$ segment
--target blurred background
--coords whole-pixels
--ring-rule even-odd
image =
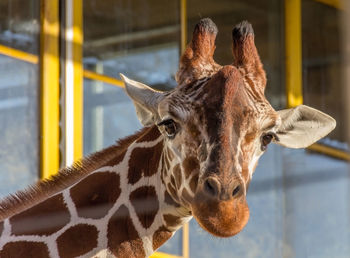
[[[141,81],[157,89],[166,90],[177,86],[174,79],[180,56],[191,36],[194,26],[201,18],[210,17],[217,25],[219,32],[216,43],[215,60],[221,64],[232,64],[231,45],[231,30],[236,23],[247,19],[254,27],[256,44],[268,77],[266,95],[276,110],[291,107],[304,103],[332,115],[337,121],[337,128],[325,139],[305,150],[292,150],[272,145],[259,163],[249,190],[248,201],[251,211],[250,221],[241,233],[229,239],[217,239],[202,230],[194,220],[163,246],[155,256],[164,257],[350,257],[350,176],[348,162],[350,158],[349,140],[350,83],[350,1],[332,0],[105,0],[25,0],[0,0],[0,197],[4,196],[52,174],[82,157],[112,144],[119,138],[131,134],[141,127],[136,117],[133,105],[122,89],[119,73],[124,73],[131,78]]]

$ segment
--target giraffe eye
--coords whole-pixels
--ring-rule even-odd
[[[164,129],[168,137],[168,138],[173,139],[175,136],[178,130],[178,126],[176,122],[172,119],[166,119],[159,123],[158,126],[164,126]]]
[[[267,149],[267,145],[270,144],[273,139],[277,139],[277,137],[275,133],[266,133],[268,134],[264,134],[261,138],[261,150],[264,151]]]

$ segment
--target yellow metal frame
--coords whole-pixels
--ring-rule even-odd
[[[350,161],[350,154],[347,152],[330,147],[322,144],[317,144],[317,143],[308,147],[308,150],[314,151],[320,153],[343,160]]]
[[[286,65],[285,69],[286,75],[286,85],[287,107],[294,107],[303,104],[302,83],[302,57],[301,24],[301,0],[285,0],[285,49]]]
[[[46,178],[58,171],[59,167],[59,4],[58,0],[51,0],[49,1],[41,1],[41,21],[40,44],[40,70],[41,98],[40,108],[41,110],[41,126],[40,131],[41,135],[40,150],[40,178]],[[30,57],[27,61],[36,61],[36,59],[29,55],[17,55],[21,52],[12,52],[22,59]]]
[[[189,258],[190,256],[189,247],[190,249],[189,242],[189,225],[190,221],[183,226],[183,236],[182,243],[183,247],[182,256],[184,258]]]
[[[167,253],[159,252],[157,252],[153,254],[149,257],[152,258],[182,258],[183,256],[172,255]]]
[[[7,56],[33,64],[37,64],[39,60],[38,61],[38,56],[28,53],[22,51],[9,47],[2,45],[0,45],[0,54]]]
[[[302,77],[302,56],[301,25],[302,27],[301,18],[301,0],[285,0],[285,41],[286,63],[286,89],[287,107],[294,107],[303,104]],[[339,159],[350,160],[350,153],[320,144],[316,143],[308,148],[309,150],[319,152]],[[341,8],[341,1],[333,0],[314,0],[337,8]]]
[[[101,82],[116,86],[123,88],[124,88],[124,84],[123,81],[107,76],[94,72],[88,70],[84,70],[83,73],[84,78],[92,80],[102,81]]]
[[[82,0],[72,0],[73,4],[73,42],[74,80],[74,159],[75,161],[82,158],[83,152],[83,79],[82,56],[83,32],[83,5]]]

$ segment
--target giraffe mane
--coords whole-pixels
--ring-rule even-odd
[[[115,144],[92,154],[76,162],[71,166],[60,170],[59,172],[48,179],[41,180],[23,190],[20,190],[4,198],[0,199],[0,221],[13,215],[29,208],[39,203],[49,197],[59,192],[72,185],[87,175],[110,161],[121,154],[131,143],[135,141],[147,132],[149,128],[145,127],[134,134],[118,140]]]

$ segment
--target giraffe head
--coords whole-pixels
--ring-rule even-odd
[[[243,22],[234,27],[232,32],[234,61],[231,65],[219,66],[213,59],[217,29],[214,23],[209,19],[202,19],[195,27],[192,40],[181,58],[179,70],[176,76],[178,86],[170,92],[158,92],[143,84],[129,79],[122,75],[128,94],[134,102],[139,119],[144,126],[158,126],[159,130],[164,136],[164,145],[169,153],[168,158],[177,164],[163,180],[171,196],[183,206],[189,209],[202,227],[215,236],[226,237],[234,235],[241,231],[248,221],[249,213],[246,197],[248,187],[259,158],[264,153],[271,142],[293,148],[304,148],[328,134],[335,126],[335,121],[329,116],[319,111],[303,105],[292,109],[275,111],[264,96],[266,77],[254,43],[254,34],[250,23]],[[171,181],[180,181],[181,183],[168,183]],[[179,180],[172,180],[175,176]]]

